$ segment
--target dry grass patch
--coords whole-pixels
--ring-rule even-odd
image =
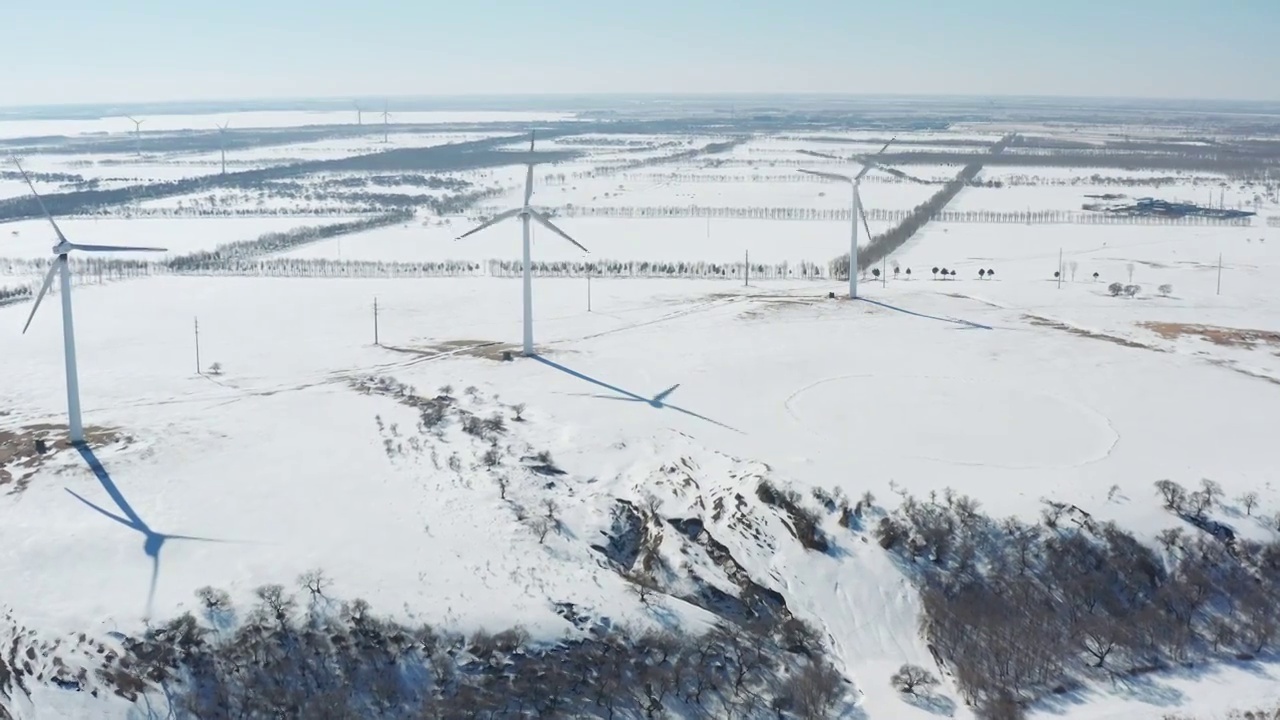
[[[73,447],[68,439],[66,426],[41,423],[10,429],[0,429],[0,491],[10,495],[19,494],[27,489],[32,475],[44,462]],[[92,446],[103,446],[122,441],[128,442],[128,437],[113,428],[87,427],[85,431],[86,443]],[[44,454],[38,453],[36,447],[37,440],[44,440],[48,448]]]
[[[1187,336],[1198,337],[1221,346],[1252,348],[1261,345],[1280,346],[1280,332],[1250,329],[1232,328],[1208,325],[1165,322],[1140,322],[1140,326],[1152,331],[1166,339],[1172,340]]]

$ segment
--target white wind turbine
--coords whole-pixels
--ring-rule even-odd
[[[388,143],[389,125],[389,120],[391,116],[388,109],[388,103],[384,100],[384,109],[381,115],[384,127],[384,138],[383,143]]]
[[[146,121],[136,119],[131,116],[127,116],[125,117],[135,124],[135,140],[136,154],[141,157],[141,144],[140,127]]]
[[[22,331],[25,335],[42,300],[52,284],[55,274],[59,275],[63,325],[66,383],[68,405],[70,442],[83,443],[84,437],[80,406],[71,299],[71,274],[68,257],[71,251],[96,252],[164,252],[164,248],[94,245],[75,244],[68,241],[44,204],[27,173],[15,159],[15,163],[35,198],[42,212],[51,224],[58,239],[58,244],[53,247],[54,261],[35,300],[35,304]]]
[[[357,101],[353,103],[355,109],[357,113],[357,125],[362,127],[362,116],[363,110],[360,106],[359,102]]]
[[[860,184],[863,177],[872,169],[879,168],[896,176],[926,184],[932,183],[883,166],[876,162],[875,158],[883,154],[894,140],[892,137],[874,156],[856,158],[864,164],[862,169],[856,175],[850,176],[836,173],[799,169],[802,173],[850,184],[852,189],[850,262],[849,269],[849,298],[857,299],[858,245],[858,224],[860,219],[870,239],[871,233],[860,199]],[[832,155],[805,151],[805,154],[836,159],[842,159]]]
[[[217,126],[219,134],[220,149],[221,155],[221,174],[226,175],[226,155],[225,138],[229,125],[229,119],[224,123]]]
[[[500,213],[487,221],[460,236],[459,240],[470,236],[511,217],[520,217],[522,222],[523,298],[523,356],[534,356],[533,332],[530,234],[532,220],[537,222],[569,242],[584,252],[589,251],[552,222],[544,215],[530,206],[530,201],[533,190],[533,171],[535,160],[533,154],[535,137],[532,131],[529,152],[523,205]]]

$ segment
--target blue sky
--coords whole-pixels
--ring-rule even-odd
[[[0,14],[7,31],[0,42],[0,106],[80,102],[123,102],[234,98],[541,93],[645,93],[778,92],[1111,96],[1280,100],[1280,0],[647,0],[207,0],[11,0]]]

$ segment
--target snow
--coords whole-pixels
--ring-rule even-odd
[[[27,491],[0,497],[0,576],[7,581],[2,608],[45,633],[139,631],[146,616],[164,618],[194,607],[197,587],[222,587],[244,602],[255,588],[322,566],[341,596],[366,598],[377,611],[467,630],[524,625],[536,638],[555,638],[568,629],[551,604],[568,601],[631,625],[657,624],[660,614],[696,631],[711,618],[674,597],[649,611],[588,547],[607,526],[612,499],[656,497],[666,517],[700,517],[715,498],[752,497],[757,479],[896,502],[895,489],[921,496],[949,487],[978,499],[991,516],[1037,517],[1042,497],[1075,504],[1148,540],[1175,523],[1151,490],[1153,480],[1218,481],[1228,498],[1256,490],[1260,516],[1280,510],[1270,446],[1279,418],[1277,349],[1164,338],[1140,323],[1156,321],[1274,330],[1280,325],[1280,228],[933,224],[890,258],[916,278],[863,283],[864,301],[827,299],[842,283],[594,280],[589,288],[581,279],[535,279],[535,335],[542,358],[500,362],[466,350],[488,342],[506,348],[520,339],[520,284],[495,278],[368,280],[158,276],[74,289],[81,395],[87,424],[117,427],[132,439],[95,451],[109,479],[96,478],[78,454],[62,451],[35,473]],[[836,551],[816,554],[793,542],[778,517],[765,515],[757,539],[724,520],[707,524],[755,580],[783,594],[794,614],[816,625],[870,717],[928,718],[888,688],[888,676],[904,662],[932,665],[916,626],[920,605],[910,584],[876,543],[825,520]],[[556,219],[598,258],[675,260],[827,261],[847,248],[847,222]],[[521,452],[549,451],[565,474],[548,490],[536,476],[511,467],[513,498],[531,507],[554,496],[565,529],[541,543],[515,515],[456,427],[428,449],[386,452],[416,427],[418,413],[390,398],[356,392],[351,383],[366,374],[389,375],[428,395],[449,384],[463,406],[483,416],[526,404],[525,422],[510,422],[509,442]],[[1193,676],[1160,675],[1131,687],[1094,686],[1078,701],[1038,709],[1073,720],[1099,720],[1180,711],[1210,714],[1276,700],[1275,665],[1216,665]],[[0,429],[63,419],[62,331],[54,306],[45,307],[25,336],[19,332],[30,305],[0,306]],[[449,223],[386,228],[300,247],[289,256],[374,260],[512,259],[519,255],[514,221],[456,243],[469,221],[449,217]],[[183,253],[306,224],[293,218],[61,221],[73,241],[167,245]],[[627,190],[627,204],[667,203],[695,191],[703,204],[840,207],[834,184],[820,201],[816,184],[690,184]],[[44,687],[18,717],[124,716],[119,704],[77,704]],[[42,222],[4,225],[0,257],[44,258],[52,243]],[[868,207],[911,207],[913,186],[867,183]],[[584,259],[576,249],[539,231],[534,259]],[[682,460],[694,468],[695,490],[679,488],[662,470]],[[1129,277],[1146,289],[1135,299],[1109,297],[1106,284]],[[201,365],[221,364],[222,375],[196,374],[193,320],[199,318]],[[1241,536],[1270,539],[1261,520],[1233,519]],[[1060,249],[1065,263],[1080,263],[1075,281],[1053,282]],[[727,582],[705,558],[692,554],[685,561],[714,582]],[[1080,188],[1032,188],[1062,204]],[[928,279],[934,264],[959,270],[955,282]],[[986,193],[967,188],[957,201],[984,209]],[[76,496],[113,514],[136,515],[133,526],[95,511]],[[997,280],[977,280],[978,268],[996,268]],[[505,170],[488,175],[508,184],[520,175]],[[1216,286],[1218,254],[1224,256],[1222,294]],[[560,194],[540,185],[535,204]],[[438,468],[456,451],[459,471]],[[1167,299],[1152,291],[1167,282],[1175,289]],[[375,297],[381,346],[373,345]]]

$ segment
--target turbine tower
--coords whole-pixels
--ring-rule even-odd
[[[523,205],[500,213],[487,221],[460,236],[459,240],[470,236],[511,217],[519,217],[522,223],[523,339],[523,356],[534,356],[532,301],[531,265],[531,223],[535,221],[581,250],[585,253],[589,251],[552,222],[544,215],[530,206],[530,201],[533,190],[533,169],[537,159],[533,155],[535,136],[531,131],[524,197]]]
[[[125,117],[135,124],[135,140],[136,154],[141,157],[141,141],[140,128],[145,120],[140,120],[136,119],[131,116],[127,116]]]
[[[384,99],[384,109],[381,115],[383,120],[384,128],[384,138],[383,143],[388,143],[389,121],[391,115],[388,110],[388,104]]]
[[[222,124],[217,126],[219,134],[219,140],[221,156],[221,174],[226,175],[226,155],[225,138],[229,125],[229,120]]]
[[[32,310],[23,329],[25,335],[43,298],[50,288],[56,273],[59,277],[62,312],[66,382],[69,423],[69,435],[71,443],[84,443],[84,436],[80,406],[71,299],[71,274],[68,257],[72,251],[93,252],[164,252],[164,248],[91,245],[74,244],[68,241],[44,204],[27,173],[15,158],[14,162],[29,187],[41,210],[52,226],[59,241],[53,248],[54,260],[45,278]]]
[[[857,160],[863,163],[862,169],[854,176],[804,169],[799,170],[803,173],[840,182],[848,182],[852,189],[850,262],[849,267],[849,298],[857,299],[858,247],[858,223],[860,218],[869,238],[871,233],[860,198],[860,184],[862,179],[870,170],[878,168],[897,177],[924,184],[932,184],[931,182],[879,164],[876,159],[886,151],[895,138],[891,138],[874,156],[854,156]],[[801,151],[805,154],[836,159],[842,159],[835,156],[809,151]]]
[[[357,113],[357,125],[362,127],[362,113],[363,111],[358,101],[352,103]]]

